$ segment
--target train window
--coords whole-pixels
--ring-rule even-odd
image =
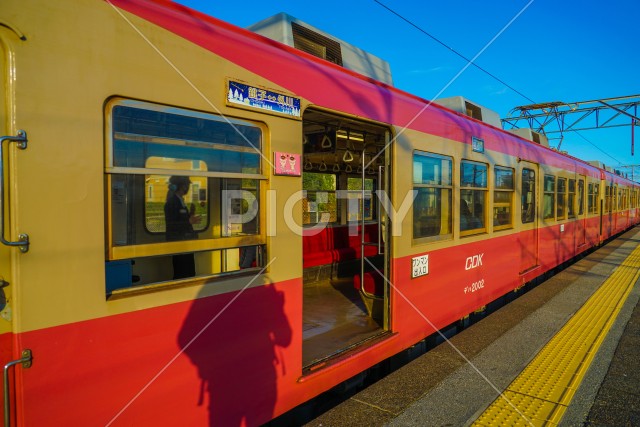
[[[415,152],[413,158],[413,185],[417,194],[413,204],[413,238],[419,238],[450,235],[452,231],[452,158],[445,156],[420,152]]]
[[[624,198],[623,209],[628,209],[629,207],[629,201],[630,199],[629,194],[629,190],[630,189],[626,188],[624,190]]]
[[[599,213],[599,184],[592,182],[588,184],[588,213],[595,214]]]
[[[336,196],[337,184],[337,176],[332,173],[318,173],[305,171],[303,175],[303,188],[306,192],[306,196],[303,199],[303,225],[309,225],[316,224],[321,222],[326,223],[335,223],[339,221],[338,212],[338,205]]]
[[[566,215],[567,211],[566,207],[567,205],[567,178],[558,178],[557,182],[556,203],[556,219],[559,220],[566,219]]]
[[[578,215],[583,215],[584,213],[584,199],[585,183],[583,179],[578,180],[577,195],[577,201]]]
[[[631,206],[629,205],[630,199],[630,191],[627,187],[627,189],[625,189],[625,204],[624,208],[627,209]]]
[[[551,175],[544,175],[543,200],[543,219],[555,219],[555,177]]]
[[[358,221],[362,219],[362,210],[364,204],[364,220],[373,220],[375,217],[375,204],[372,197],[375,190],[375,180],[372,178],[365,178],[364,183],[364,203],[360,203],[360,199],[362,196],[362,178],[348,177],[347,181],[348,197],[349,201],[354,200],[358,200],[356,211],[351,202],[347,203],[348,221]],[[352,212],[353,209],[356,212]]]
[[[106,168],[107,188],[107,288],[109,292],[134,285],[146,285],[197,276],[204,277],[262,265],[266,240],[260,206],[262,184],[266,178],[262,173],[261,157],[263,128],[247,121],[223,118],[215,115],[129,100],[112,100],[106,112],[107,126]],[[116,283],[112,272],[125,267],[130,270],[128,274],[120,275]],[[138,277],[135,284],[131,277]]]
[[[568,218],[575,218],[576,214],[575,206],[576,200],[576,183],[575,179],[569,179],[568,184],[567,208]]]
[[[513,224],[513,200],[515,187],[514,186],[514,170],[510,168],[496,166],[494,170],[495,178],[493,208],[493,224],[495,230],[511,228]]]
[[[536,182],[535,171],[530,169],[524,168],[522,171],[522,179],[521,186],[522,184],[521,199],[521,222],[524,224],[534,222],[536,213],[536,204],[535,200],[536,188]]]
[[[486,210],[488,171],[488,165],[469,161],[461,161],[460,178],[460,229],[461,233],[466,234],[481,232],[486,230]]]
[[[629,207],[629,189],[625,188],[624,193],[624,198],[623,209],[628,209]]]
[[[625,207],[626,199],[626,190],[623,186],[623,188],[620,188],[618,192],[619,195],[618,200],[618,210],[624,210],[626,206]]]
[[[612,204],[612,194],[613,187],[605,184],[605,193],[604,208],[604,212],[602,213],[607,213],[611,212]]]
[[[618,188],[617,195],[618,193],[617,207],[618,211],[624,210],[626,201],[625,192],[627,191],[623,188],[616,187]]]
[[[150,233],[165,233],[166,229],[164,208],[170,184],[170,176],[150,174],[152,175],[145,175],[145,201],[144,208],[145,228]],[[195,177],[190,178],[191,183],[187,193],[182,197],[185,202],[198,218],[198,222],[193,224],[194,232],[201,232],[209,226],[207,194],[207,177]]]

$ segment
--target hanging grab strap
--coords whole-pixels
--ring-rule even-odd
[[[321,142],[321,147],[324,148],[331,148],[333,144],[331,138],[325,133]]]
[[[355,159],[354,158],[351,152],[347,149],[343,156],[343,158],[342,160],[347,163],[351,162]]]

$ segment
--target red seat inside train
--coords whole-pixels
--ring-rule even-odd
[[[304,230],[303,235],[303,267],[305,268],[353,260],[361,258],[361,225],[357,225],[357,233],[349,234],[349,225],[342,226],[324,227],[321,231],[309,229]],[[365,224],[365,242],[376,242],[378,238],[378,223]],[[377,254],[377,247],[372,245],[370,246],[365,246],[365,256],[372,256]]]

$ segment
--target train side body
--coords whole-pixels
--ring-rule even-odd
[[[639,222],[638,208],[619,201],[621,208],[606,214],[585,213],[560,221],[538,221],[536,228],[517,223],[521,214],[516,187],[513,228],[461,237],[455,225],[450,239],[425,241],[413,239],[411,210],[401,222],[390,246],[390,319],[387,335],[361,348],[341,354],[316,370],[306,371],[302,361],[303,321],[303,237],[289,228],[285,211],[300,225],[303,216],[286,202],[302,188],[301,177],[276,175],[267,161],[276,152],[302,154],[302,120],[234,106],[227,103],[227,81],[245,82],[300,98],[301,108],[315,107],[389,127],[396,140],[390,146],[392,162],[391,198],[396,209],[413,188],[412,155],[417,151],[512,168],[518,175],[527,165],[535,165],[538,183],[546,173],[596,184],[604,198],[606,183],[637,193],[638,185],[574,159],[267,39],[172,3],[137,0],[81,0],[75,1],[5,0],[0,7],[3,91],[0,113],[2,135],[15,135],[20,128],[28,132],[28,148],[21,150],[9,143],[5,152],[5,234],[12,239],[27,232],[31,241],[28,253],[0,245],[0,272],[5,283],[0,323],[0,360],[3,365],[19,358],[26,348],[34,354],[31,368],[13,367],[11,378],[11,417],[15,425],[259,425],[336,386],[594,246]],[[106,222],[111,219],[107,199],[108,105],[121,98],[249,121],[264,131],[264,188],[275,192],[265,201],[268,225],[277,231],[267,237],[268,266],[261,274],[224,276],[133,292],[114,299],[105,293]],[[429,273],[416,278],[411,274],[414,258],[429,255]],[[472,138],[484,140],[484,153],[472,150]],[[537,247],[534,261],[527,253],[533,241]]]

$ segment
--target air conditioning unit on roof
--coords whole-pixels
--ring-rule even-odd
[[[389,85],[393,84],[389,63],[374,55],[341,40],[287,14],[280,13],[248,27],[249,30],[274,40],[298,49],[379,81]]]
[[[493,126],[500,128],[502,128],[500,118],[498,113],[471,101],[461,96],[454,96],[456,97],[443,98],[434,100],[433,102],[455,111],[484,122]]]
[[[603,162],[595,160],[591,160],[593,161],[587,161],[587,163],[591,165],[601,169],[605,169],[605,166]]]
[[[544,146],[550,148],[549,144],[548,139],[545,135],[532,130],[528,128],[523,128],[519,129],[510,129],[509,132]],[[563,153],[566,154],[566,152]]]

